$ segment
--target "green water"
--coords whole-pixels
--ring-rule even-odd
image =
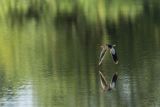
[[[159,8],[160,2],[157,0],[134,0],[74,0],[26,0],[1,0],[0,15],[0,107],[159,107],[160,105],[160,70],[160,6]],[[119,59],[119,64],[115,66],[109,53],[107,54],[102,66],[98,68],[98,59],[100,52],[100,44],[109,43],[116,44],[116,48]],[[117,71],[119,75],[117,85],[115,90],[104,93],[101,88],[98,73],[99,68],[103,72],[107,80],[110,80],[112,75]]]

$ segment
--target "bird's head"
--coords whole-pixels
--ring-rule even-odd
[[[110,44],[105,44],[109,47],[107,48],[112,48],[112,45]]]

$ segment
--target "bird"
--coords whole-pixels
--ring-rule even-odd
[[[108,82],[107,84],[107,82],[104,76],[101,71],[99,71],[100,79],[100,81],[103,91],[110,91],[114,89],[115,88],[118,76],[117,72],[113,75],[112,79],[109,84]]]
[[[114,48],[116,45],[107,44],[99,46],[102,48],[99,59],[99,65],[101,65],[103,60],[104,60],[105,55],[107,51],[108,50],[109,50],[114,62],[116,63],[114,64],[118,64],[118,59],[117,54]]]

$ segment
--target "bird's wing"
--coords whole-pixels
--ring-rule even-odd
[[[107,49],[105,49],[104,46],[100,54],[99,60],[99,64],[100,66],[104,58],[107,51]]]
[[[106,80],[105,79],[104,75],[99,71],[100,76],[100,80],[102,88],[105,89],[108,85]]]
[[[104,55],[105,51],[106,50],[104,46],[100,46],[102,47],[102,49],[100,53],[99,60],[102,59],[103,55]]]

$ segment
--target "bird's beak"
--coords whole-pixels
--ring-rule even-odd
[[[117,46],[115,45],[114,43],[113,47]]]

